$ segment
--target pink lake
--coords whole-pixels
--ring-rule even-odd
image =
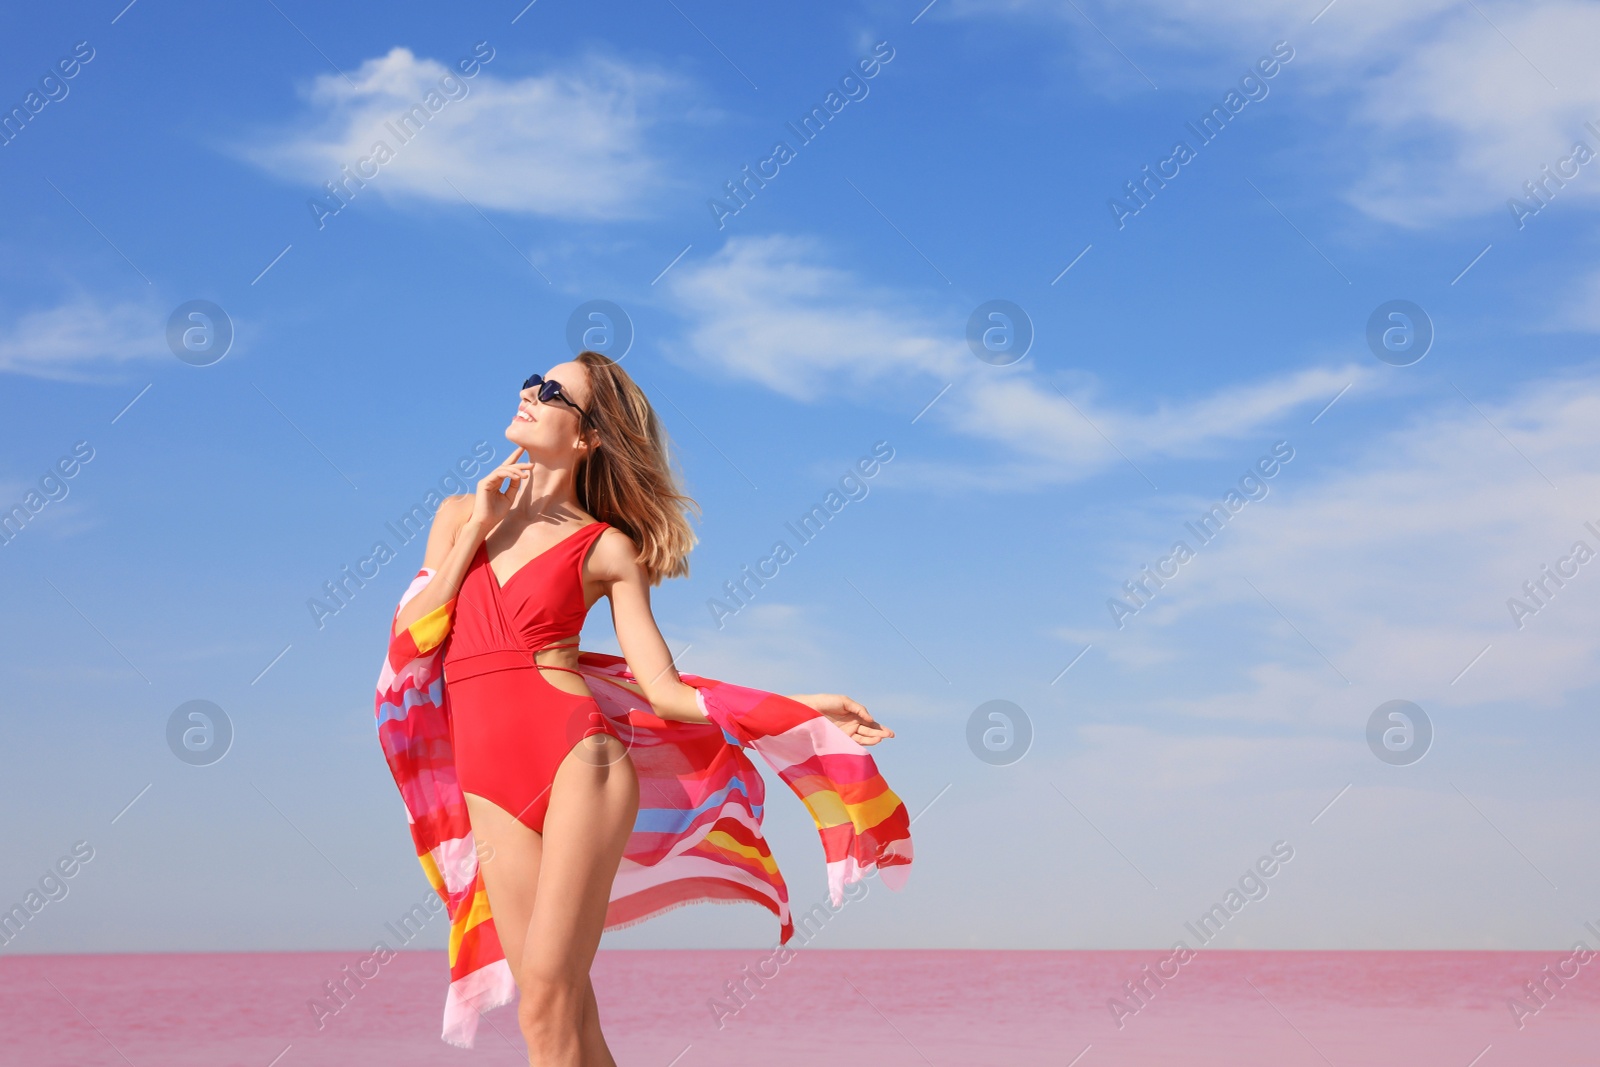
[[[802,950],[719,1028],[708,1003],[767,953],[762,950],[601,951],[593,973],[608,1037],[619,1064],[660,1066],[829,1064],[912,1065],[1246,1065],[1344,1067],[1556,1067],[1600,1064],[1600,974],[1585,966],[1519,1027],[1506,1002],[1563,952],[1243,952],[1216,950],[1200,954],[1118,1028],[1106,1001],[1164,953],[1150,951]],[[363,952],[0,956],[0,1063],[30,1067],[126,1065],[137,1067],[282,1067],[525,1063],[512,1007],[486,1016],[474,1050],[458,1050],[438,1040],[445,979],[442,952],[402,952],[319,1029],[309,1001]]]

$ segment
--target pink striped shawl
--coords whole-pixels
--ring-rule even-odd
[[[782,944],[794,933],[786,886],[761,831],[765,786],[744,749],[758,752],[807,806],[821,834],[832,902],[841,905],[844,887],[877,870],[885,883],[898,890],[908,875],[912,856],[907,810],[881,777],[871,756],[826,717],[787,697],[685,674],[710,724],[661,720],[631,686],[634,679],[622,658],[581,652],[578,666],[601,709],[618,728],[640,780],[640,809],[614,882],[605,924],[607,930],[638,923],[672,908],[703,901],[749,901],[768,908],[779,919]],[[453,759],[448,696],[440,660],[455,604],[453,600],[392,637],[376,689],[378,737],[405,806],[419,861],[450,914],[449,974],[442,1038],[454,1045],[471,1048],[480,1014],[512,1000],[516,986],[498,940]],[[394,615],[433,575],[424,567],[404,593]]]

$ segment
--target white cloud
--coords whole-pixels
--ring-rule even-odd
[[[1446,20],[1412,52],[1396,56],[1393,68],[1370,81],[1356,116],[1382,135],[1372,164],[1351,194],[1356,205],[1374,216],[1403,225],[1422,225],[1489,210],[1510,213],[1505,201],[1516,196],[1533,205],[1522,183],[1543,178],[1542,166],[1555,167],[1579,139],[1600,152],[1600,138],[1582,127],[1586,119],[1600,121],[1600,70],[1594,63],[1590,44],[1600,36],[1600,10],[1589,4],[1548,3],[1492,9],[1493,27],[1476,14],[1462,14]],[[1550,198],[1594,200],[1600,193],[1600,161],[1581,167],[1568,186],[1547,185]],[[1417,151],[1418,132],[1437,143],[1439,151]]]
[[[953,396],[934,405],[925,418],[996,446],[1012,461],[1008,470],[986,465],[978,479],[989,484],[1081,478],[1140,456],[1191,456],[1215,443],[1254,437],[1292,411],[1310,405],[1323,406],[1349,384],[1358,390],[1373,378],[1370,369],[1357,365],[1301,369],[1259,382],[1229,385],[1196,399],[1163,401],[1150,411],[1129,410],[1098,400],[1093,384],[1065,391],[1044,380],[1030,360],[1004,369],[980,363],[966,346],[964,316],[914,308],[899,294],[869,285],[851,272],[827,264],[818,242],[789,236],[734,238],[705,263],[677,269],[670,289],[691,322],[683,355],[801,401],[839,399],[841,389],[912,397],[910,410],[954,381]],[[942,464],[939,477],[946,485],[961,475]]]
[[[241,146],[238,153],[270,172],[316,186],[341,181],[345,167],[368,183],[347,182],[351,200],[367,195],[461,202],[456,190],[481,208],[573,219],[613,219],[639,216],[646,195],[665,183],[664,166],[646,142],[650,123],[681,85],[668,73],[593,55],[562,69],[522,78],[500,77],[486,64],[471,78],[460,77],[457,69],[397,46],[386,55],[365,61],[349,80],[337,75],[318,76],[309,91],[310,120],[269,138],[267,143]],[[372,158],[380,141],[393,155],[358,168],[359,161]],[[411,126],[402,127],[402,117],[420,104]]]
[[[1600,122],[1600,66],[1593,63],[1592,42],[1600,37],[1600,7],[1564,0],[1464,5],[1436,0],[1339,0],[1311,24],[1319,6],[1298,0],[1269,0],[1223,5],[1197,0],[1137,0],[1091,14],[1164,87],[1226,92],[1253,47],[1264,53],[1274,41],[1289,40],[1297,56],[1277,77],[1277,86],[1300,85],[1322,97],[1316,118],[1327,124],[1330,101],[1338,106],[1332,125],[1348,124],[1349,153],[1324,143],[1328,159],[1353,159],[1354,175],[1347,196],[1359,210],[1397,225],[1419,228],[1462,217],[1508,212],[1506,201],[1568,154],[1577,138],[1600,152],[1600,137],[1583,130],[1585,119]],[[956,0],[944,17],[1049,17],[1074,30],[1079,63],[1101,72],[1124,62],[1070,9],[1031,0]],[[1599,160],[1555,195],[1568,201],[1600,197]],[[1124,64],[1115,83],[1145,84]]]
[[[144,359],[173,358],[164,341],[164,321],[161,313],[131,302],[102,304],[84,296],[58,307],[26,313],[7,326],[0,326],[0,371],[62,381],[92,381],[90,369]]]
[[[1522,589],[1583,541],[1600,554],[1600,538],[1582,526],[1585,519],[1600,523],[1600,377],[1575,377],[1529,384],[1500,402],[1474,397],[1482,416],[1452,391],[1411,425],[1384,435],[1327,480],[1299,484],[1293,464],[1279,474],[1270,497],[1241,511],[1216,541],[1203,547],[1173,524],[1198,553],[1145,609],[1108,640],[1102,632],[1102,650],[1136,668],[1167,661],[1175,643],[1191,656],[1219,626],[1219,611],[1266,642],[1241,683],[1210,694],[1161,701],[1162,708],[1223,719],[1347,724],[1396,695],[1442,707],[1502,702],[1526,709],[1556,707],[1600,681],[1591,635],[1600,624],[1600,557],[1576,569],[1519,628],[1507,600],[1530,602]],[[1152,558],[1167,551],[1169,541],[1147,546]],[[1487,645],[1490,650],[1464,675],[1460,674]]]
[[[958,374],[971,359],[920,321],[896,294],[867,286],[851,273],[825,264],[823,247],[813,240],[788,236],[734,237],[706,263],[677,270],[671,277],[671,290],[693,318],[689,343],[695,354],[737,377],[753,381],[794,399],[814,400],[831,395],[840,376],[860,384],[908,375],[946,377]]]

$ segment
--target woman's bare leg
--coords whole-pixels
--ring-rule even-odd
[[[602,734],[579,743],[560,765],[551,788],[531,916],[519,944],[520,956],[515,973],[520,988],[519,1021],[529,1045],[530,1062],[538,1067],[614,1067],[602,1036],[589,971],[600,940],[612,884],[637,812],[639,795],[637,776],[621,742]]]
[[[513,975],[517,974],[536,894],[542,850],[542,837],[515,818],[514,814],[477,795],[466,793],[465,800],[497,934]]]
[[[520,974],[521,958],[537,888],[539,859],[542,851],[542,837],[492,802],[471,793],[465,797],[498,935],[513,975]],[[584,1067],[614,1067],[615,1063],[603,1038],[593,985],[586,975],[581,1043]]]
[[[584,1067],[616,1067],[615,1061],[608,1049],[601,1029],[597,1002],[591,979],[586,975],[585,1011],[580,1039]]]

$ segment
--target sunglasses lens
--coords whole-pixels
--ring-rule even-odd
[[[560,383],[553,380],[546,380],[539,374],[534,374],[527,378],[523,384],[523,390],[537,388],[537,396],[539,401],[543,403],[550,403],[558,399],[577,410],[577,406],[566,395]]]

